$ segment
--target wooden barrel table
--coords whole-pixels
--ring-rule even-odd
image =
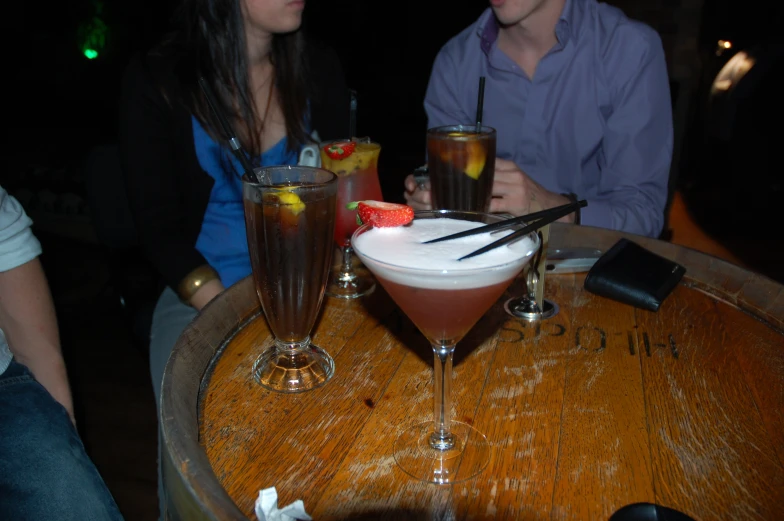
[[[322,388],[294,395],[269,392],[252,381],[251,367],[261,345],[271,337],[249,278],[228,290],[205,309],[179,339],[165,372],[162,395],[163,468],[171,519],[256,519],[253,505],[261,489],[275,486],[281,507],[301,498],[314,520],[452,520],[495,519],[606,520],[623,505],[648,501],[676,509],[698,520],[779,520],[784,510],[784,285],[726,262],[673,244],[596,228],[553,225],[549,247],[593,247],[604,251],[624,236],[688,268],[684,278],[655,314],[590,294],[583,289],[584,274],[547,275],[545,296],[561,307],[556,317],[531,324],[506,315],[503,300],[523,292],[520,279],[456,348],[453,385],[453,418],[474,426],[486,435],[491,447],[491,462],[477,478],[444,487],[413,480],[396,466],[391,452],[396,435],[408,425],[432,418],[433,356],[428,343],[381,289],[358,301],[326,299],[312,337],[335,358],[336,375]]]

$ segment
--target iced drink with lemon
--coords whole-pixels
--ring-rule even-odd
[[[274,336],[274,344],[262,351],[253,366],[254,379],[264,387],[280,392],[299,392],[319,386],[328,380],[334,372],[334,362],[325,351],[311,343],[310,334],[321,306],[332,258],[332,236],[335,223],[337,179],[331,172],[319,168],[282,166],[259,169],[260,182],[243,177],[243,193],[247,239],[256,291],[270,329]]]
[[[488,212],[491,200],[496,150],[496,130],[489,127],[481,127],[478,132],[475,126],[456,125],[428,129],[427,136],[428,170],[431,187],[432,204],[434,209],[441,209]]]

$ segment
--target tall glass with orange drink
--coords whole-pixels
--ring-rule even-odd
[[[372,141],[368,138],[352,138],[351,140],[333,141],[320,144],[322,167],[338,175],[337,210],[334,237],[335,243],[341,250],[341,265],[332,271],[326,291],[327,296],[351,299],[370,293],[375,288],[375,281],[369,272],[362,267],[355,267],[353,251],[351,247],[351,236],[358,227],[355,210],[346,209],[346,205],[354,201],[373,200],[382,201],[382,194],[378,176],[378,160],[381,148],[379,144]]]

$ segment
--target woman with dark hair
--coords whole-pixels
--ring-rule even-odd
[[[120,124],[120,148],[129,201],[142,246],[166,285],[154,310],[150,342],[150,366],[157,405],[164,368],[175,341],[200,309],[219,293],[251,273],[245,233],[240,164],[226,145],[227,137],[199,87],[199,78],[204,78],[254,166],[297,164],[304,146],[317,141],[344,138],[348,133],[349,96],[336,54],[307,40],[301,29],[304,0],[183,0],[176,14],[177,30],[151,51],[130,61],[123,81]]]

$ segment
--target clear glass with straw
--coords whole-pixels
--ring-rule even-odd
[[[494,179],[496,150],[496,129],[482,125],[483,102],[485,78],[480,77],[479,90],[475,123],[471,125],[455,125],[432,128],[427,131],[427,143],[428,173],[430,181],[432,206],[436,209],[487,212],[490,206]]]

